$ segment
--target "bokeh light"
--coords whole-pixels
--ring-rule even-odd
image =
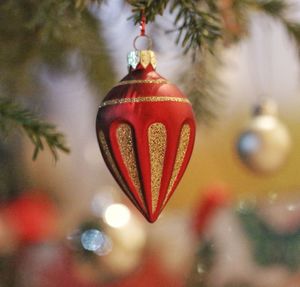
[[[92,199],[91,204],[91,210],[94,215],[98,217],[103,217],[106,209],[108,209],[106,208],[112,204],[113,204],[114,200],[112,195],[113,189],[113,188],[109,186],[102,189],[106,191],[104,192],[97,192]]]
[[[120,228],[126,225],[129,221],[131,217],[130,211],[127,206],[126,206],[123,204],[111,204],[105,211],[104,218],[107,224],[112,227],[115,228]]]
[[[112,241],[109,236],[108,236],[105,234],[103,234],[103,239],[104,239],[102,244],[95,252],[96,254],[100,256],[104,256],[108,254],[112,251],[113,247],[113,245]]]
[[[90,229],[85,231],[84,231],[81,236],[81,241],[83,248],[89,251],[96,251],[101,248],[102,244],[103,246],[105,242],[105,238],[103,234],[99,230],[95,229]]]

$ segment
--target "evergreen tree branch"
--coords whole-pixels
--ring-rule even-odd
[[[64,71],[72,72],[74,67],[68,56],[75,52],[78,57],[79,66],[85,72],[93,87],[98,89],[107,90],[114,80],[114,75],[112,75],[110,62],[106,53],[105,46],[99,34],[100,27],[97,19],[88,9],[89,3],[101,4],[102,0],[63,0],[59,1],[53,0],[34,1],[22,0],[5,0],[0,3],[0,40],[1,44],[0,55],[0,89],[11,99],[26,95],[33,96],[38,93],[41,83],[39,75],[40,67],[45,65],[58,72]],[[24,130],[34,145],[34,159],[38,154],[47,144],[56,160],[58,150],[69,151],[64,143],[62,134],[58,133],[54,126],[38,119],[35,115],[11,101],[7,101],[0,98],[0,117],[2,121],[0,130],[9,130],[8,126],[18,127]]]
[[[282,17],[282,16],[289,6],[287,3],[287,2],[280,0],[270,0],[258,1],[256,0],[256,4],[259,9],[265,13],[271,16],[278,17]]]
[[[300,49],[300,23],[298,22],[293,21],[287,18],[287,15],[291,8],[291,5],[290,5],[283,1],[277,0],[270,0],[272,1],[268,1],[268,5],[262,5],[261,7],[262,11],[266,13],[276,19],[280,21],[286,29],[290,36],[294,39]]]
[[[100,4],[106,0],[45,0],[41,1],[15,0],[5,0],[0,3],[0,40],[2,47],[0,51],[0,85],[3,90],[14,96],[29,94],[36,89],[37,76],[34,69],[41,63],[55,67],[60,71],[68,66],[66,55],[70,52],[77,52],[88,77],[95,86],[106,90],[110,87],[114,77],[109,73],[110,63],[105,53],[105,46],[99,37],[99,24],[92,13],[87,8],[91,3]],[[177,43],[182,45],[185,52],[191,50],[195,52],[200,51],[204,58],[207,50],[214,53],[219,40],[234,39],[239,39],[239,34],[227,37],[226,33],[232,33],[225,24],[224,11],[220,4],[223,0],[218,1],[210,0],[126,0],[133,6],[133,13],[132,17],[137,24],[141,18],[141,11],[144,11],[146,17],[149,22],[155,21],[157,15],[162,15],[166,10],[174,14],[174,31],[177,35]],[[300,47],[300,23],[292,21],[286,17],[290,5],[283,0],[231,0],[231,5],[228,9],[238,18],[237,25],[244,25],[242,32],[246,31],[249,11],[261,11],[283,23],[289,33]],[[212,81],[201,75],[194,75],[191,87],[188,92],[192,97],[195,109],[199,109],[200,116],[212,114],[215,104],[204,105],[203,102],[212,98],[214,90],[209,88],[214,86]],[[41,138],[46,141],[46,134],[56,134],[54,127],[36,119],[36,126],[32,130],[21,124],[35,145],[35,158],[40,149]],[[16,123],[22,123],[15,118],[10,114],[12,121]],[[37,138],[33,136],[36,131],[39,136]],[[195,69],[199,69],[199,65],[195,63]],[[196,61],[199,56],[194,52]],[[45,135],[40,129],[45,128]],[[0,116],[5,118],[8,114],[4,114]],[[17,110],[12,110],[17,116]]]
[[[212,51],[217,40],[222,37],[221,30],[221,26],[219,18],[217,14],[214,6],[206,5],[205,1],[192,1],[189,3],[183,0],[178,0],[173,2],[171,6],[170,13],[175,12],[176,15],[174,23],[177,28],[178,33],[177,42],[181,44],[185,52],[188,52],[191,48],[195,51],[205,46]],[[174,11],[178,11],[177,13]]]
[[[139,1],[135,0],[128,0],[129,4],[133,7],[132,11],[133,13],[132,17],[136,25],[141,19],[141,12],[143,12],[146,18],[147,22],[151,22],[155,21],[156,16],[159,15],[163,15],[169,1],[170,0],[163,0],[159,1],[153,0],[143,0]]]
[[[78,9],[83,9],[89,5],[92,4],[97,3],[95,4],[100,4],[105,1],[103,0],[74,0],[75,4],[75,8]]]
[[[289,34],[291,35],[298,45],[299,49],[300,47],[300,23],[296,23],[296,22],[289,21],[285,19],[284,22],[283,22]]]
[[[177,0],[171,1],[165,0],[161,1],[149,0],[144,0],[140,1],[136,0],[130,0],[129,2],[132,6],[133,15],[132,16],[136,25],[141,19],[141,11],[143,11],[148,22],[154,21],[157,15],[162,15],[167,8],[167,6],[170,12],[175,14],[174,23],[174,28],[171,32],[178,32],[176,43],[181,44],[185,52],[188,52],[191,48],[195,51],[202,48],[205,44],[212,52],[213,46],[218,39],[222,37],[221,30],[221,25],[219,16],[217,12],[217,7],[213,1],[209,0],[188,1],[182,0]]]
[[[185,75],[183,79],[184,83],[184,89],[188,96],[192,104],[197,120],[202,123],[208,126],[217,118],[217,110],[221,109],[223,102],[220,100],[224,98],[224,88],[222,84],[217,77],[216,72],[216,67],[222,65],[221,61],[218,56],[218,51],[213,55],[207,50],[195,59],[192,64],[190,68],[190,72]]]
[[[218,102],[216,98],[216,88],[218,84],[214,75],[206,70],[207,57],[217,52],[217,44],[218,40],[223,40],[223,43],[227,44],[234,41],[240,40],[242,36],[246,35],[251,11],[259,11],[274,18],[283,24],[287,31],[296,42],[300,50],[300,23],[289,20],[287,17],[291,5],[283,0],[238,0],[224,1],[202,0],[188,1],[184,0],[162,1],[146,0],[140,1],[133,0],[128,1],[133,7],[133,18],[136,24],[141,20],[141,11],[143,11],[148,21],[154,21],[157,15],[162,15],[168,8],[170,12],[175,14],[174,21],[174,31],[178,33],[176,43],[182,45],[186,53],[190,50],[195,52],[200,51],[202,60],[199,62],[197,53],[193,53],[195,61],[190,73],[186,78],[187,88],[186,90],[190,98],[197,116],[203,122],[208,123],[215,117],[215,107]]]
[[[288,16],[289,13],[293,7],[292,5],[283,0],[266,0],[262,1],[254,0],[250,2],[252,6],[254,6],[260,11],[268,15],[282,23],[288,33],[295,41],[299,49],[300,49],[300,23],[289,19]]]
[[[201,50],[204,46],[212,52],[218,39],[222,39],[228,31],[224,31],[224,21],[221,0],[218,5],[216,1],[210,0],[197,0],[193,1],[181,0],[164,0],[160,1],[150,0],[127,0],[131,4],[133,13],[132,17],[135,23],[139,22],[141,18],[141,11],[144,11],[147,21],[154,22],[157,15],[162,15],[166,9],[175,14],[174,23],[175,27],[173,31],[178,31],[177,44],[181,43],[186,52],[191,49],[195,50],[199,49]],[[232,9],[238,19],[239,24],[245,26],[242,30],[247,31],[247,19],[249,16],[249,11],[260,11],[280,21],[286,28],[289,33],[296,41],[300,45],[300,24],[287,18],[288,11],[292,5],[283,0],[232,0],[232,7],[226,7],[226,9]],[[236,40],[238,35],[233,35],[232,39]]]
[[[55,126],[51,124],[45,122],[39,119],[31,112],[25,108],[7,98],[0,98],[0,130],[6,134],[11,130],[11,126],[22,127],[25,132],[35,147],[33,154],[33,158],[35,161],[40,151],[44,150],[44,143],[46,143],[55,159],[56,161],[58,158],[58,150],[68,153],[69,149],[65,144],[63,135],[57,131]]]

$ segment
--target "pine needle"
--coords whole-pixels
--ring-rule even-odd
[[[57,131],[55,125],[50,124],[41,120],[29,110],[23,107],[17,103],[9,99],[5,98],[0,98],[0,127],[1,131],[7,134],[11,131],[11,127],[22,127],[25,132],[33,144],[34,145],[33,160],[36,159],[40,151],[44,150],[45,142],[50,150],[56,161],[58,158],[58,150],[68,153],[71,150],[67,147],[64,142],[64,137],[61,133]]]

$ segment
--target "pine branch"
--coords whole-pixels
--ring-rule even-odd
[[[148,22],[154,21],[157,15],[162,15],[168,5],[170,13],[175,13],[174,25],[175,27],[172,32],[178,32],[176,43],[181,44],[185,52],[187,52],[191,49],[195,51],[202,48],[204,45],[212,49],[216,41],[222,37],[220,21],[218,15],[216,6],[213,1],[209,0],[188,1],[184,0],[176,0],[172,1],[164,0],[163,1],[147,0],[140,1],[133,0],[128,1],[133,7],[133,18],[136,24],[141,20],[141,11],[144,11],[144,13]]]
[[[287,2],[280,0],[262,0],[264,1],[255,0],[253,4],[260,10],[269,15],[275,17],[282,17],[284,13],[287,9],[289,6],[287,3]]]
[[[139,23],[141,19],[141,12],[143,11],[144,14],[146,18],[147,22],[151,22],[155,21],[156,16],[159,15],[163,15],[169,1],[167,0],[155,1],[157,0],[143,0],[139,1],[135,0],[128,0],[129,4],[132,5],[133,9],[132,8],[133,15],[134,16],[130,17],[134,19],[135,24]]]
[[[221,39],[226,44],[238,41],[245,35],[248,27],[250,11],[259,11],[276,19],[285,26],[287,31],[297,43],[300,51],[300,23],[292,21],[287,18],[288,11],[292,6],[283,0],[233,0],[229,1],[197,0],[193,1],[183,0],[164,1],[146,0],[130,0],[129,2],[133,7],[133,18],[136,24],[140,21],[142,10],[149,22],[154,21],[157,15],[162,15],[168,8],[170,12],[175,14],[174,21],[175,28],[171,31],[179,33],[178,34],[176,43],[182,45],[186,53],[190,50],[194,51],[194,60],[198,57],[196,52],[200,51],[204,60],[199,63],[195,62],[191,72],[187,80],[188,85],[187,90],[193,104],[194,109],[201,120],[207,123],[214,117],[214,113],[215,104],[219,102],[215,99],[216,92],[214,88],[216,84],[213,76],[208,78],[203,66],[206,61],[204,58],[209,56],[208,50],[212,54],[216,53],[218,40]]]
[[[75,4],[75,7],[78,9],[83,9],[87,6],[91,4],[97,3],[95,4],[100,4],[104,1],[102,0],[74,0]]]
[[[296,23],[291,21],[289,21],[285,19],[283,22],[288,32],[295,40],[299,47],[300,47],[300,23]]]
[[[16,98],[20,96],[37,94],[41,84],[39,75],[40,65],[45,65],[58,72],[72,72],[73,68],[68,56],[75,52],[78,56],[80,66],[94,87],[103,90],[107,90],[114,80],[114,75],[112,75],[110,62],[106,53],[105,46],[99,34],[100,27],[97,18],[86,8],[91,3],[101,3],[105,0],[63,0],[59,1],[53,0],[34,1],[22,0],[5,0],[0,3],[0,40],[1,44],[0,55],[0,89],[11,98]],[[56,160],[58,150],[69,151],[63,141],[63,135],[57,132],[54,126],[38,119],[34,114],[14,103],[0,98],[0,117],[2,121],[0,125],[0,131],[9,130],[10,126],[23,129],[29,137],[35,147],[33,156],[34,160],[40,152],[47,144]]]
[[[155,21],[156,15],[162,15],[167,8],[171,13],[175,13],[174,30],[178,33],[177,44],[181,43],[186,52],[191,49],[194,50],[200,50],[204,47],[209,49],[212,53],[218,39],[224,39],[224,34],[232,32],[224,30],[223,24],[224,20],[222,13],[222,1],[218,4],[212,0],[197,0],[193,1],[181,0],[175,0],[171,1],[165,0],[160,1],[150,0],[127,0],[133,6],[133,18],[136,24],[141,20],[141,11],[144,11],[146,17],[148,22]],[[296,41],[300,45],[300,23],[288,20],[286,16],[288,11],[292,6],[283,0],[232,0],[232,7],[225,7],[232,10],[238,20],[237,22],[242,26],[241,31],[247,31],[247,19],[249,16],[249,11],[260,11],[279,20],[286,28],[289,33]],[[231,35],[229,38],[236,40],[238,35]]]
[[[291,4],[289,4],[283,0],[269,0],[261,1],[255,0],[255,4],[259,10],[263,12],[277,20],[282,23],[282,24],[286,29],[288,33],[295,41],[298,46],[299,50],[300,48],[300,23],[289,19],[288,15],[291,9],[293,8]]]
[[[184,80],[185,84],[185,90],[192,104],[197,120],[202,123],[209,126],[217,117],[217,111],[222,105],[221,99],[224,98],[222,83],[217,79],[215,71],[216,71],[216,67],[222,65],[220,60],[216,53],[213,55],[206,50],[205,54],[202,54],[196,58],[191,67],[191,72],[187,73],[183,80]]]
[[[12,124],[17,127],[21,126],[35,147],[33,155],[33,159],[35,160],[40,152],[44,149],[44,142],[46,143],[55,159],[56,161],[58,158],[58,150],[68,153],[69,149],[64,142],[64,138],[62,134],[56,131],[56,127],[53,125],[40,120],[33,113],[17,104],[17,103],[5,98],[0,98],[0,129],[7,134],[11,129]]]
[[[173,3],[170,9],[171,13],[177,11],[174,24],[177,28],[178,33],[177,42],[181,44],[185,52],[188,52],[191,48],[195,51],[202,48],[204,46],[212,50],[216,42],[221,36],[221,27],[219,19],[213,6],[203,5],[202,1],[192,1],[188,2],[183,0],[178,0]]]

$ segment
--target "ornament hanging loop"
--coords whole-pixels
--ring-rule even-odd
[[[136,36],[133,42],[133,46],[136,51],[141,50],[137,48],[136,43],[137,40],[143,37],[147,38],[147,50],[152,50],[152,40],[149,36],[145,34],[146,35],[140,35]]]
[[[136,43],[138,39],[142,37],[146,37],[147,39],[147,50],[151,50],[152,48],[152,40],[146,33],[146,18],[144,12],[144,10],[142,10],[141,13],[140,30],[140,35],[136,36],[133,42],[133,46],[135,50],[140,50],[136,47]]]

